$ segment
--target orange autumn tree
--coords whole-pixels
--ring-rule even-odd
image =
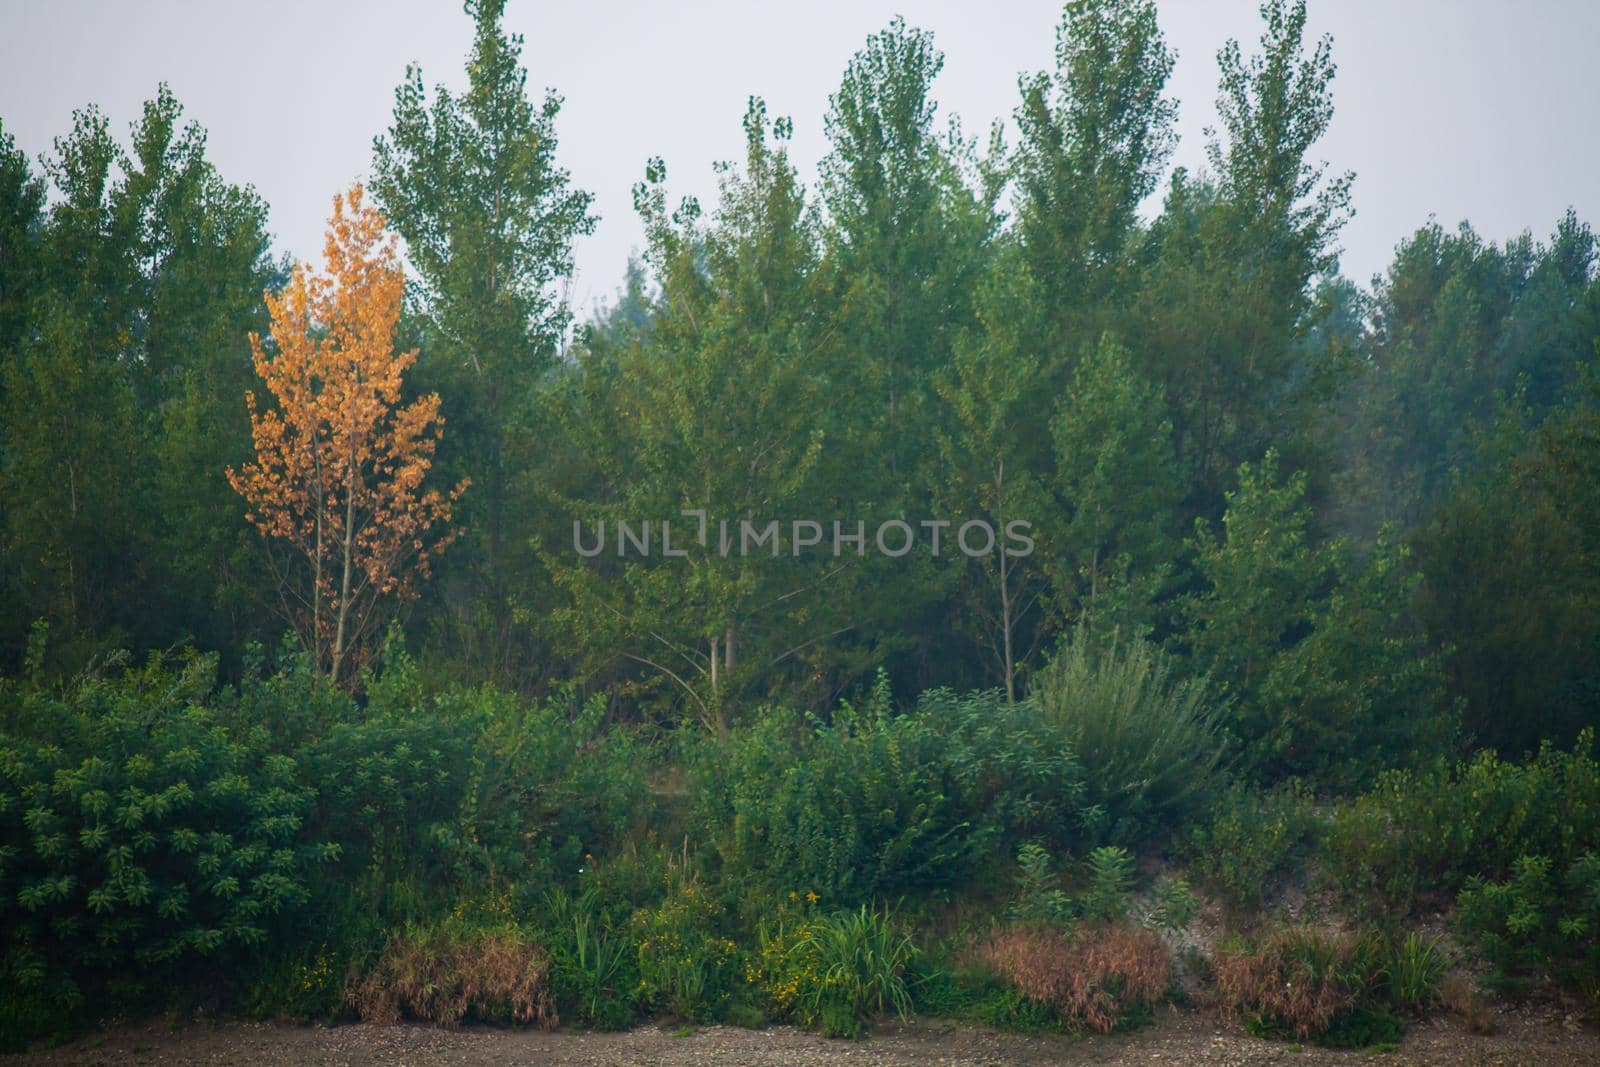
[[[461,532],[449,526],[452,506],[468,485],[465,479],[446,495],[423,487],[443,425],[437,393],[401,405],[402,375],[415,362],[417,351],[396,352],[394,342],[404,291],[403,275],[382,213],[365,202],[360,184],[335,198],[325,244],[326,274],[300,264],[282,294],[264,296],[271,318],[271,345],[251,333],[255,369],[277,403],[263,411],[254,393],[247,394],[256,460],[226,474],[250,507],[246,517],[267,537],[282,608],[321,670],[338,682],[351,678],[380,620],[383,604],[415,595],[415,583],[429,576],[429,562]]]

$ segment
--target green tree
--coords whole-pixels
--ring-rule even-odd
[[[248,450],[248,433],[238,425],[237,408],[248,373],[246,334],[274,272],[266,256],[265,208],[251,191],[225,183],[204,156],[205,137],[163,85],[133,126],[129,153],[114,138],[104,115],[92,107],[76,113],[73,132],[57,141],[46,167],[56,195],[44,220],[24,226],[37,233],[38,256],[26,292],[18,295],[23,327],[11,334],[4,359],[0,443],[6,457],[0,491],[7,584],[20,608],[10,626],[43,616],[58,624],[52,655],[66,665],[103,639],[148,648],[201,632],[234,649],[263,617],[237,577],[247,570],[248,551],[221,471]]]
[[[16,148],[14,139],[0,120],[0,358],[11,351],[27,327],[26,308],[41,265],[40,258],[41,231],[44,221],[45,186],[40,177],[34,174],[24,153]]]
[[[1259,464],[1242,464],[1238,470],[1238,488],[1229,491],[1220,534],[1204,519],[1197,520],[1193,544],[1198,572],[1206,587],[1186,600],[1190,644],[1200,667],[1208,672],[1240,706],[1239,715],[1258,714],[1254,699],[1280,650],[1309,633],[1315,602],[1328,591],[1335,564],[1335,549],[1314,544],[1310,532],[1311,512],[1304,504],[1306,475],[1298,471],[1286,480],[1279,477],[1277,452],[1270,450]],[[1251,734],[1261,733],[1265,724],[1245,724]]]
[[[825,490],[827,512],[865,520],[871,529],[883,521],[920,521],[929,502],[933,429],[945,419],[932,382],[949,364],[960,337],[976,323],[975,299],[988,263],[988,245],[998,221],[993,209],[1000,178],[978,161],[953,116],[942,128],[933,86],[945,60],[930,34],[898,19],[869,38],[848,64],[824,119],[830,148],[821,162],[820,201],[825,210],[822,271],[827,300],[822,308],[845,355],[825,417],[830,446],[822,455],[817,484]],[[940,633],[953,575],[922,551],[897,559],[874,554],[861,562],[862,582],[880,591],[861,605],[869,613],[855,625],[884,636],[892,673],[912,690],[959,676],[949,668],[961,641]]]
[[[1597,246],[1593,233],[1569,211],[1546,244],[1525,234],[1499,245],[1485,241],[1465,223],[1452,233],[1431,222],[1402,243],[1375,293],[1372,330],[1363,347],[1362,373],[1350,390],[1346,451],[1353,457],[1343,482],[1350,523],[1363,534],[1389,518],[1408,531],[1422,521],[1452,489],[1455,470],[1469,471],[1478,460],[1478,432],[1496,418],[1506,397],[1518,394],[1532,429],[1554,410],[1574,384],[1578,367],[1589,358],[1600,323],[1600,286],[1596,277]]]
[[[744,120],[746,151],[742,166],[722,165],[719,205],[708,221],[692,199],[668,211],[665,165],[654,159],[634,194],[649,240],[648,260],[660,292],[648,328],[596,354],[582,352],[563,409],[563,434],[582,444],[596,475],[558,503],[567,528],[545,545],[544,558],[569,600],[549,618],[552,636],[586,677],[606,677],[662,693],[713,729],[725,731],[741,701],[786,692],[811,701],[832,696],[837,638],[849,631],[862,601],[849,584],[861,561],[852,547],[835,557],[830,529],[816,548],[799,552],[791,542],[790,521],[812,518],[820,499],[816,480],[826,440],[824,415],[837,377],[836,352],[815,317],[819,254],[818,226],[786,153],[791,123],[768,118],[765,103],[753,98]],[[589,560],[574,552],[578,522],[586,545],[605,524],[605,551]],[[617,541],[619,521],[654,541],[650,556]],[[662,522],[669,525],[675,557],[664,556]]]
[[[469,0],[465,9],[475,22],[474,44],[467,62],[468,89],[460,97],[438,86],[430,106],[419,69],[412,67],[396,92],[393,124],[374,144],[374,194],[405,245],[420,282],[416,296],[423,342],[417,377],[420,388],[440,392],[451,429],[439,459],[446,481],[469,476],[475,488],[459,516],[468,533],[439,576],[436,607],[456,656],[493,677],[509,677],[517,647],[517,607],[526,605],[535,561],[527,546],[529,519],[537,510],[536,485],[541,453],[536,394],[559,356],[571,316],[560,285],[571,276],[573,240],[593,230],[592,195],[576,188],[558,161],[555,122],[563,101],[550,91],[537,106],[528,96],[520,35],[507,35],[501,25],[505,0]]]
[[[1455,734],[1443,696],[1441,663],[1424,639],[1411,608],[1418,579],[1405,550],[1383,537],[1366,563],[1356,564],[1342,540],[1317,542],[1311,533],[1304,473],[1280,480],[1276,454],[1270,451],[1259,465],[1241,465],[1237,490],[1229,492],[1220,538],[1203,518],[1197,522],[1194,546],[1204,589],[1186,599],[1189,644],[1200,668],[1208,670],[1232,702],[1232,725],[1250,768],[1267,776],[1312,775],[1331,784],[1355,786],[1386,767],[1441,755]]]
[[[1056,38],[1054,71],[1021,78],[1022,101],[1014,113],[1021,139],[1012,161],[1017,185],[1016,226],[1025,248],[1028,271],[1041,287],[1041,299],[1054,316],[1073,316],[1116,295],[1129,241],[1137,229],[1137,206],[1151,192],[1175,142],[1176,101],[1162,95],[1176,59],[1164,42],[1152,0],[1070,0],[1064,7]],[[1075,320],[1060,318],[1049,324],[1057,341],[1074,349],[1083,342],[1062,334]]]
[[[930,34],[897,20],[871,37],[849,63],[839,88],[831,97],[825,126],[832,148],[821,164],[821,197],[828,214],[827,263],[838,296],[837,321],[852,351],[863,398],[846,426],[887,484],[868,489],[897,504],[914,491],[915,461],[930,413],[929,373],[947,364],[956,334],[972,322],[972,291],[984,266],[982,251],[994,223],[983,196],[968,186],[962,168],[969,151],[953,121],[947,136],[938,134],[932,84],[945,61]]]
[[[1300,344],[1327,309],[1314,302],[1313,280],[1336,267],[1335,238],[1347,216],[1352,175],[1327,176],[1326,167],[1307,158],[1331,122],[1334,65],[1328,36],[1306,49],[1304,0],[1267,0],[1262,6],[1261,52],[1246,59],[1237,41],[1229,41],[1219,54],[1221,125],[1208,148],[1215,183],[1191,178],[1181,170],[1174,175],[1162,212],[1139,252],[1142,282],[1126,334],[1148,377],[1162,384],[1171,405],[1180,458],[1194,479],[1190,502],[1196,514],[1213,514],[1231,473],[1239,464],[1281,440],[1283,426],[1305,426],[1315,413],[1316,389],[1327,381],[1316,359],[1327,352]]]
[[[1172,429],[1160,389],[1137,376],[1127,351],[1108,334],[1076,369],[1069,392],[1051,424],[1055,453],[1056,489],[1070,514],[1061,535],[1053,592],[1058,613],[1091,634],[1119,629],[1128,636],[1146,636],[1156,622],[1153,602],[1171,576],[1179,551],[1175,530],[1182,485],[1172,449]]]
[[[934,381],[944,410],[935,434],[938,477],[933,483],[931,497],[939,517],[953,524],[940,550],[957,577],[955,599],[971,629],[969,638],[984,648],[1009,701],[1017,699],[1023,669],[1048,631],[1041,607],[1048,590],[1047,562],[1057,507],[1049,492],[1047,444],[1035,430],[1042,420],[1046,361],[1012,332],[1033,290],[1005,265],[1015,262],[1018,251],[1014,244],[1000,253],[994,273],[979,298],[983,326],[958,347],[951,364]],[[984,521],[993,532],[992,551],[981,552],[982,539],[972,544],[970,554],[960,541],[962,525]]]
[[[1531,413],[1514,407],[1478,436],[1473,473],[1462,476],[1440,506],[1412,535],[1425,580],[1420,607],[1430,632],[1450,648],[1447,661],[1451,692],[1465,703],[1465,731],[1470,742],[1498,749],[1510,759],[1534,750],[1544,738],[1564,745],[1600,713],[1600,629],[1595,624],[1600,593],[1595,564],[1600,526],[1600,429],[1600,398],[1591,391],[1576,397],[1538,430],[1530,429]]]

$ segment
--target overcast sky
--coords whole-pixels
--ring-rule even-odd
[[[748,94],[765,95],[772,113],[795,118],[795,159],[809,182],[825,146],[822,125],[827,99],[852,52],[897,13],[933,31],[948,59],[935,89],[944,115],[959,114],[969,133],[980,133],[1015,106],[1017,74],[1050,66],[1059,5],[1045,0],[813,0],[809,3],[565,2],[509,1],[506,25],[524,36],[530,87],[555,87],[567,100],[558,122],[561,158],[579,185],[594,192],[601,223],[578,247],[574,301],[581,314],[612,293],[641,234],[628,193],[651,155],[666,159],[672,192],[714,200],[713,161],[741,153],[740,121]],[[268,203],[277,247],[300,257],[317,254],[332,193],[368,171],[372,137],[384,130],[407,62],[420,62],[427,84],[461,85],[471,23],[453,0],[278,0],[269,4],[228,0],[0,0],[0,120],[32,157],[69,129],[72,109],[97,102],[123,133],[161,80],[170,83],[187,114],[209,130],[209,155],[229,181],[253,184]],[[1464,218],[1497,241],[1528,228],[1543,237],[1568,205],[1600,226],[1600,3],[1586,0],[1312,0],[1312,29],[1334,34],[1336,118],[1318,152],[1338,169],[1355,170],[1355,220],[1343,231],[1343,271],[1364,284],[1384,267],[1396,242],[1434,215],[1449,226]],[[1160,5],[1162,26],[1179,59],[1168,90],[1180,100],[1178,165],[1204,164],[1204,128],[1215,122],[1216,51],[1230,35],[1252,44],[1259,32],[1254,0],[1168,0]]]

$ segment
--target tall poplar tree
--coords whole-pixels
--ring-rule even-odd
[[[404,243],[420,282],[415,297],[423,334],[418,382],[441,393],[452,434],[439,463],[455,477],[469,476],[477,487],[461,513],[469,534],[441,580],[441,604],[454,654],[493,677],[507,679],[523,628],[513,622],[534,564],[527,544],[536,501],[533,470],[540,460],[537,394],[560,354],[571,316],[562,286],[571,277],[573,240],[593,228],[592,195],[575,187],[557,159],[556,121],[563,100],[551,90],[536,104],[528,95],[520,36],[503,30],[504,0],[470,0],[464,7],[476,23],[464,94],[437,87],[430,105],[420,69],[412,67],[396,92],[393,125],[374,145],[374,194]]]

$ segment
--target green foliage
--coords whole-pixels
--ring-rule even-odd
[[[0,130],[0,188],[6,192],[0,239],[0,451],[5,473],[0,479],[1,639],[13,664],[28,625],[42,616],[53,624],[52,665],[67,675],[124,643],[145,652],[203,632],[209,646],[236,653],[240,640],[263,623],[262,599],[250,596],[251,574],[261,561],[244,534],[242,508],[230,497],[223,469],[250,449],[242,395],[251,377],[247,332],[263,325],[261,294],[279,274],[267,255],[266,206],[250,188],[226,183],[206,156],[206,137],[164,83],[141,110],[125,141],[117,139],[105,114],[92,105],[73,114],[72,128],[43,159],[46,181],[34,177]]]
[[[1296,872],[1321,832],[1309,792],[1299,783],[1293,781],[1271,792],[1263,792],[1237,781],[1218,798],[1206,822],[1191,829],[1183,848],[1191,872],[1232,906],[1241,909],[1257,904],[1285,879]]]
[[[1054,575],[1056,610],[1079,627],[1075,643],[1090,635],[1103,639],[1119,633],[1145,638],[1159,619],[1155,601],[1170,580],[1179,549],[1175,533],[1181,487],[1164,396],[1159,386],[1145,382],[1132,365],[1128,351],[1108,333],[1075,369],[1069,394],[1050,424],[1055,450],[1057,487],[1072,516],[1058,537],[1068,557]]]
[[[806,923],[784,960],[790,972],[800,975],[794,995],[794,1013],[803,1023],[819,1026],[829,1037],[855,1037],[874,1019],[891,1012],[903,1018],[910,1014],[911,999],[906,970],[919,953],[911,938],[900,929],[887,909],[880,911],[863,906],[855,911],[838,913]]]
[[[1080,901],[1083,916],[1090,921],[1110,922],[1124,917],[1127,909],[1127,898],[1133,887],[1133,858],[1126,850],[1116,846],[1103,846],[1092,851],[1087,859],[1089,875],[1088,885]]]
[[[1193,807],[1204,803],[1226,746],[1217,726],[1217,714],[1205,680],[1186,678],[1177,673],[1178,664],[1143,639],[1124,640],[1114,634],[1106,645],[1096,646],[1081,629],[1034,678],[1031,691],[1044,716],[1083,763],[1087,802],[1097,811],[1106,839],[1134,844],[1185,819]]]
[[[425,694],[410,659],[392,642],[383,672],[369,676],[366,707],[318,680],[308,664],[293,656],[271,675],[252,671],[236,693],[214,686],[215,659],[192,658],[173,670],[157,657],[142,669],[110,669],[57,693],[32,683],[0,687],[0,818],[13,820],[0,861],[4,898],[5,967],[19,991],[9,1042],[26,1040],[23,1023],[47,1033],[114,988],[112,1004],[141,1002],[140,974],[151,990],[224,975],[246,1013],[322,1017],[337,1014],[345,970],[364,967],[383,946],[385,925],[426,924],[453,900],[479,892],[527,901],[553,884],[575,882],[587,850],[607,850],[640,816],[643,794],[638,750],[628,731],[600,731],[600,705],[575,706],[560,697],[531,706],[489,688]]]
[[[1600,996],[1600,855],[1586,851],[1562,871],[1546,856],[1526,855],[1513,862],[1510,879],[1495,882],[1476,875],[1468,879],[1459,896],[1459,926],[1464,937],[1491,964],[1490,984],[1504,991],[1520,992],[1547,980],[1577,991],[1592,1000]]]
[[[430,645],[476,666],[475,679],[506,685],[531,667],[526,629],[514,622],[514,611],[537,595],[527,528],[539,511],[538,481],[527,472],[541,470],[546,459],[535,392],[556,362],[571,319],[562,284],[571,279],[573,241],[594,228],[591,194],[574,186],[558,159],[561,97],[551,89],[531,100],[521,54],[524,40],[503,28],[504,0],[474,0],[465,6],[475,22],[464,93],[437,87],[430,102],[420,69],[411,65],[396,91],[392,125],[373,144],[373,191],[402,239],[416,280],[412,293],[422,351],[416,374],[421,389],[438,391],[448,426],[439,458],[440,474],[449,485],[469,476],[473,485],[456,512],[466,536],[442,560],[440,578],[429,592]]]
[[[1076,903],[1059,887],[1059,879],[1052,870],[1051,855],[1037,843],[1029,842],[1018,851],[1017,860],[1020,869],[1017,898],[1011,906],[1010,917],[1014,923],[1028,925],[1050,925],[1065,926],[1073,921],[1077,912]]]
[[[1442,936],[1426,937],[1412,930],[1401,940],[1390,946],[1384,972],[1389,999],[1397,1006],[1420,1012],[1432,1006],[1440,999],[1440,985],[1447,968],[1447,962],[1440,951]]]
[[[1600,842],[1600,767],[1593,753],[1593,734],[1585,732],[1570,752],[1547,745],[1527,763],[1504,762],[1487,751],[1453,769],[1386,773],[1370,791],[1335,809],[1325,837],[1326,860],[1333,876],[1347,895],[1379,909],[1408,911],[1422,892],[1456,893],[1470,876],[1505,877],[1524,854],[1544,855],[1561,870]]]
[[[1381,538],[1370,561],[1356,571],[1342,540],[1314,544],[1304,471],[1279,482],[1277,452],[1269,450],[1259,465],[1241,465],[1238,490],[1228,492],[1221,538],[1203,520],[1197,521],[1194,545],[1205,590],[1187,599],[1188,636],[1199,664],[1212,674],[1233,707],[1233,726],[1249,768],[1264,776],[1309,775],[1332,784],[1363,784],[1385,766],[1418,762],[1441,751],[1448,738],[1440,669],[1407,614],[1406,606],[1417,580],[1406,571],[1406,552]]]
[[[890,708],[883,688],[865,707],[842,706],[827,725],[786,710],[769,710],[725,740],[706,739],[696,753],[691,788],[697,796],[695,822],[730,884],[759,886],[778,895],[791,890],[817,892],[830,906],[963,883],[982,861],[1009,851],[1012,841],[1048,830],[1070,843],[1079,818],[1080,774],[1072,754],[1046,731],[1031,705],[1009,705],[992,693],[960,698],[945,691],[926,694],[912,713],[896,714]]]
[[[702,1023],[784,1017],[840,1035],[913,1007],[1022,1030],[1116,1029],[1149,1017],[1172,973],[1162,936],[1128,924],[1132,854],[1172,845],[1196,880],[1236,909],[1261,905],[1291,879],[1326,877],[1354,909],[1395,920],[1423,904],[1459,907],[1461,934],[1512,991],[1551,981],[1593,999],[1600,988],[1600,778],[1592,730],[1600,696],[1600,244],[1571,211],[1544,242],[1422,227],[1367,294],[1336,272],[1351,180],[1317,161],[1332,115],[1332,44],[1310,38],[1304,0],[1263,0],[1258,50],[1225,44],[1206,177],[1177,169],[1157,206],[1150,199],[1174,149],[1173,63],[1153,0],[1067,0],[1050,70],[1020,78],[1012,146],[999,127],[981,150],[935,98],[944,57],[930,33],[896,18],[853,55],[828,103],[818,184],[807,190],[793,156],[794,122],[748,100],[740,158],[720,166],[716,203],[669,202],[666,164],[652,158],[633,194],[647,245],[614,305],[574,335],[566,285],[594,203],[559,163],[559,94],[529,94],[521,39],[504,28],[504,0],[469,0],[474,36],[461,89],[430,89],[408,68],[370,170],[411,267],[400,339],[453,427],[436,459],[448,481],[470,476],[459,541],[407,617],[421,664],[394,631],[380,667],[335,690],[288,649],[268,666],[270,567],[222,472],[249,453],[249,337],[289,264],[269,259],[266,204],[216,173],[202,132],[162,85],[122,139],[97,107],[83,108],[37,167],[0,126],[0,669],[21,674],[0,684],[0,1047],[21,1048],[111,1013],[152,1010],[201,991],[250,1016],[470,1019],[619,1028],[652,1011]],[[1288,930],[1229,947],[1217,965],[1223,1000],[1257,1033],[1371,1047],[1439,998],[1440,944]],[[568,549],[573,520],[647,526],[648,558]],[[931,926],[957,925],[950,961],[927,962],[882,902],[896,899]],[[1161,878],[1145,920],[1174,931],[1192,926],[1199,901],[1183,880]],[[864,526],[862,552],[792,545],[794,520]],[[966,519],[989,521],[997,551],[973,558],[951,543]],[[905,558],[871,550],[885,519],[917,532]],[[740,519],[780,533],[748,551]]]
[[[1523,396],[1474,441],[1476,474],[1461,481],[1414,536],[1425,580],[1420,610],[1430,629],[1452,647],[1447,659],[1453,691],[1465,702],[1463,727],[1474,743],[1493,747],[1508,758],[1535,750],[1543,740],[1566,745],[1595,720],[1596,694],[1600,692],[1600,632],[1595,628],[1600,591],[1593,562],[1600,521],[1600,482],[1593,474],[1600,462],[1600,382],[1591,363],[1584,390],[1536,429],[1536,414]],[[1600,284],[1591,284],[1596,315],[1600,315]]]
[[[627,1028],[637,1018],[639,981],[636,952],[625,927],[616,924],[599,910],[591,892],[574,897],[561,889],[553,890],[546,899],[545,938],[552,956],[551,983],[559,1014],[566,1019],[601,1031]]]
[[[969,1020],[1006,1031],[1029,1034],[1064,1031],[1066,1027],[1049,1004],[1032,999],[980,967],[954,965],[946,961],[934,962],[926,954],[913,963],[910,986],[914,1011],[918,1014],[946,1019]]]
[[[126,999],[163,991],[168,982],[203,971],[219,974],[282,931],[311,896],[319,868],[341,856],[339,841],[307,832],[316,791],[306,785],[296,759],[271,751],[264,732],[205,705],[213,686],[215,659],[193,658],[173,673],[154,657],[146,667],[114,677],[90,677],[59,696],[31,686],[0,687],[0,818],[5,826],[0,857],[6,982],[21,1004],[34,1003],[34,1019],[8,1019],[6,1044],[23,1044],[51,1001],[64,1013],[101,1000],[109,983]]]
[[[1351,386],[1355,410],[1347,433],[1359,445],[1349,472],[1351,521],[1369,531],[1388,520],[1413,528],[1447,497],[1461,495],[1456,474],[1468,474],[1467,484],[1501,482],[1495,456],[1476,438],[1499,417],[1502,398],[1517,396],[1519,445],[1528,444],[1526,432],[1554,414],[1578,367],[1592,356],[1596,243],[1594,233],[1569,210],[1546,242],[1537,242],[1526,232],[1499,244],[1485,240],[1464,221],[1453,233],[1433,220],[1400,243],[1385,275],[1375,282],[1372,331],[1364,338],[1365,370]],[[1497,567],[1516,567],[1515,547],[1508,543]],[[1505,500],[1504,520],[1515,522],[1517,504]],[[1471,690],[1492,676],[1486,671],[1472,679]],[[1445,505],[1464,519],[1461,500]],[[1544,556],[1533,573],[1549,569],[1552,559]],[[1500,492],[1520,496],[1518,487],[1501,485]],[[1456,640],[1470,638],[1471,630],[1463,625]],[[1474,506],[1495,504],[1482,498]]]
[[[1154,903],[1150,915],[1150,921],[1159,928],[1175,931],[1181,931],[1187,928],[1199,912],[1200,901],[1185,879],[1162,875],[1157,880],[1153,888]]]
[[[724,1019],[743,983],[742,957],[735,943],[727,937],[721,908],[698,880],[680,878],[659,907],[636,911],[630,923],[629,936],[638,946],[639,995],[647,1006],[691,1022],[708,1023]]]
[[[1370,1049],[1375,1052],[1393,1051],[1399,1047],[1403,1034],[1402,1022],[1394,1013],[1383,1007],[1363,1004],[1337,1016],[1317,1039],[1317,1044],[1332,1048]]]
[[[1158,27],[1155,5],[1147,0],[1075,0],[1064,5],[1056,36],[1055,71],[1020,79],[1021,100],[1015,115],[1021,138],[1013,165],[1019,186],[1017,217],[1030,272],[1041,284],[1042,305],[1066,316],[1107,295],[1136,225],[1138,205],[1152,190],[1173,145],[1177,102],[1162,95],[1176,59]]]

